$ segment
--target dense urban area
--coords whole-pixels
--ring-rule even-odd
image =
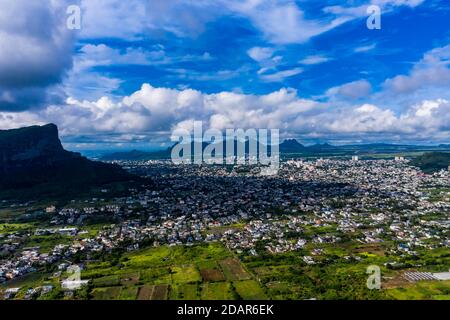
[[[101,189],[96,197],[53,202],[24,202],[2,201],[0,212],[0,299],[291,299],[450,299],[450,293],[450,171],[444,170],[427,175],[400,157],[390,160],[361,160],[355,157],[351,159],[286,160],[282,162],[277,175],[263,175],[261,166],[172,165],[170,161],[123,161],[118,163],[131,172],[152,178],[150,183],[126,189],[127,196],[114,196],[112,188]],[[370,266],[380,267],[381,288],[368,286]]]

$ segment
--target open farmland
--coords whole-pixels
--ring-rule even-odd
[[[248,273],[243,267],[239,261],[234,258],[228,258],[226,259],[221,261],[220,264],[221,267],[227,280],[243,280],[250,279],[250,275]]]

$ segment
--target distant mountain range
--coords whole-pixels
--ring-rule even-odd
[[[334,146],[327,143],[321,144],[315,144],[310,146],[306,146],[293,139],[286,139],[279,146],[279,150],[282,157],[297,157],[332,156],[370,155],[373,155],[385,153],[390,154],[399,153],[397,154],[419,152],[446,151],[450,151],[450,145],[429,146],[403,145],[380,143],[354,145]],[[163,150],[150,152],[135,150],[105,154],[100,159],[105,161],[124,160],[140,161],[138,160],[170,159],[173,146]],[[248,152],[248,140],[246,143],[246,149]],[[203,148],[208,144],[204,143]]]
[[[135,178],[120,167],[116,165],[92,161],[76,153],[64,150],[59,139],[57,125],[49,124],[42,126],[35,126],[9,130],[0,130],[0,198],[11,196],[24,195],[58,194],[63,195],[76,194],[82,191],[88,191],[90,187],[121,181],[131,180]]]

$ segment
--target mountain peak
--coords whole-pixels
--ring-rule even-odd
[[[279,148],[280,152],[287,153],[295,153],[299,152],[304,151],[305,147],[305,146],[300,143],[295,139],[286,139],[280,144]]]
[[[76,153],[64,150],[58,135],[58,128],[54,123],[41,126],[33,126],[16,129],[0,130],[0,191],[16,190],[38,187],[40,192],[49,189],[65,193],[88,189],[92,186],[119,181],[129,180],[133,177],[120,167],[115,165],[92,161]]]

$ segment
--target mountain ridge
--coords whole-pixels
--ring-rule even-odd
[[[136,177],[127,172],[118,165],[92,161],[77,153],[71,152],[64,149],[59,138],[57,125],[52,124],[41,126],[34,126],[0,131],[0,197],[27,194],[27,190],[32,190],[31,195],[52,194],[77,194],[88,190],[92,187],[112,183],[131,180]]]
[[[336,146],[327,143],[317,144],[306,146],[302,144],[295,139],[286,139],[279,145],[279,149],[281,156],[287,156],[298,155],[302,156],[329,155],[335,155],[350,156],[355,154],[372,153],[374,154],[387,152],[388,153],[400,153],[406,151],[442,151],[442,149],[450,149],[449,145],[428,146],[410,145],[406,145],[383,143],[353,144]],[[124,160],[142,160],[169,159],[171,155],[172,146],[164,150],[154,151],[150,152],[137,150],[115,152],[103,155],[100,159],[105,161]]]

